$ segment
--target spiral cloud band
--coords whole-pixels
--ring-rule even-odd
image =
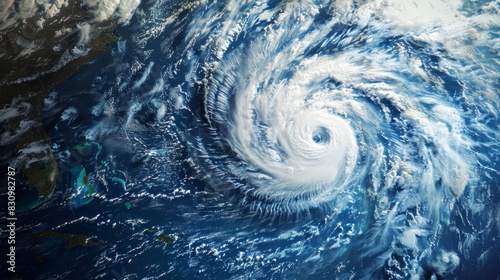
[[[411,1],[311,1],[250,4],[239,1],[229,1],[219,8],[209,9],[190,23],[184,44],[192,48],[184,53],[190,59],[196,52],[204,55],[185,66],[196,76],[197,94],[187,101],[203,98],[204,109],[197,119],[197,127],[186,134],[194,164],[202,169],[211,187],[228,197],[236,193],[236,203],[258,213],[275,216],[314,212],[318,208],[332,220],[348,217],[377,244],[363,252],[363,258],[387,254],[390,242],[413,252],[409,255],[397,251],[391,258],[403,258],[409,274],[421,274],[420,258],[444,263],[443,256],[454,261],[435,275],[444,276],[457,267],[459,258],[455,253],[437,250],[433,253],[425,250],[449,222],[457,202],[473,208],[470,194],[477,192],[479,178],[490,172],[481,167],[492,163],[485,157],[478,157],[478,150],[493,145],[497,132],[481,119],[497,116],[498,94],[494,93],[498,83],[492,60],[481,60],[482,67],[473,67],[481,56],[486,57],[494,53],[498,39],[488,40],[490,29],[500,24],[495,9],[483,8],[482,16],[463,13],[458,9],[469,9],[457,1],[425,1],[415,4]],[[348,240],[330,237],[323,247],[335,248]],[[378,271],[382,265],[375,260],[368,270]],[[344,254],[339,249],[334,255],[338,257]],[[330,226],[326,226],[324,234],[328,236]]]
[[[427,178],[423,187],[431,189],[438,179],[458,197],[473,178],[471,156],[466,147],[466,138],[457,135],[461,125],[459,114],[451,104],[443,103],[439,89],[439,81],[420,70],[423,58],[413,50],[400,52],[395,46],[421,44],[421,53],[439,43],[426,30],[409,38],[395,36],[403,26],[400,18],[385,18],[388,23],[368,22],[369,13],[385,17],[377,1],[362,6],[355,12],[343,13],[353,22],[349,26],[343,22],[348,18],[332,17],[321,22],[317,19],[341,11],[340,0],[321,12],[306,4],[283,5],[275,14],[253,11],[255,18],[244,18],[234,14],[216,34],[206,34],[209,40],[203,47],[214,54],[214,61],[206,61],[205,98],[206,117],[214,136],[203,145],[215,148],[215,156],[229,156],[222,166],[211,166],[225,177],[233,177],[240,181],[236,186],[245,193],[272,203],[272,211],[300,211],[329,200],[348,185],[360,180],[365,176],[371,176],[373,194],[377,195],[380,179],[375,168],[385,156],[396,169],[384,177],[387,183],[396,184],[388,178],[393,177],[403,185],[416,185],[418,176]],[[254,38],[246,43],[239,43],[235,38],[243,28]],[[250,25],[259,20],[273,23],[266,26]],[[372,48],[377,41],[381,44],[388,44],[388,48]],[[442,4],[443,11],[450,12],[452,7]],[[435,145],[432,155],[426,151]],[[438,25],[446,23],[432,18]],[[420,87],[427,82],[429,87]],[[211,157],[210,152],[202,157]],[[220,143],[214,146],[211,141]],[[259,10],[262,6],[252,8]]]
[[[237,175],[246,179],[255,188],[253,192],[259,196],[274,200],[285,200],[290,208],[290,201],[297,196],[304,196],[314,203],[327,199],[329,195],[341,189],[356,165],[358,149],[354,132],[347,119],[339,115],[328,103],[328,98],[334,98],[338,93],[319,88],[311,93],[310,88],[315,87],[328,77],[328,73],[318,72],[314,65],[297,65],[301,72],[291,73],[289,79],[281,81],[271,81],[272,77],[286,74],[269,66],[278,63],[289,64],[294,61],[270,61],[262,63],[271,53],[258,49],[248,51],[253,54],[246,63],[240,63],[232,58],[228,59],[230,65],[223,64],[218,66],[226,71],[216,77],[207,95],[207,111],[210,112],[209,120],[227,126],[228,135],[227,140],[231,148],[247,167],[244,171],[236,171]],[[234,82],[227,85],[223,84],[229,79]],[[225,76],[236,72],[237,77]],[[231,170],[238,170],[235,165]],[[249,167],[254,172],[248,172]]]

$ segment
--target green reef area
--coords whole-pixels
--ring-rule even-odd
[[[17,108],[21,103],[28,104],[25,111],[18,115],[8,119],[9,134],[14,135],[17,139],[14,158],[19,157],[18,168],[27,179],[30,186],[36,188],[39,198],[45,198],[51,195],[54,191],[58,174],[58,165],[51,149],[51,142],[42,124],[41,113],[45,98],[57,86],[79,71],[80,67],[91,62],[98,56],[110,50],[110,46],[118,39],[116,34],[118,25],[115,19],[111,19],[101,22],[92,22],[93,14],[79,1],[69,1],[67,6],[63,6],[58,13],[45,21],[42,28],[36,28],[36,15],[31,19],[19,20],[18,24],[0,32],[0,48],[4,52],[0,56],[0,89],[0,109]],[[61,66],[61,62],[66,54],[79,43],[79,30],[78,25],[86,22],[91,22],[92,26],[90,33],[91,39],[84,46],[87,52],[70,60]],[[37,47],[29,50],[28,55],[26,49],[16,43],[26,41],[37,43]],[[37,152],[22,157],[18,155],[25,153],[29,153],[30,147],[34,142],[37,147]],[[66,30],[67,34],[61,36],[56,33]],[[29,124],[29,129],[24,128]]]
[[[75,208],[78,208],[82,206],[87,204],[93,200],[95,195],[97,191],[93,184],[89,182],[85,167],[79,165],[75,167],[71,170],[73,181],[73,190],[76,195],[70,198],[70,201]]]

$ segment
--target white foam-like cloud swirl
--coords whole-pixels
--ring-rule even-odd
[[[230,129],[232,149],[257,168],[264,176],[251,176],[250,181],[260,186],[256,193],[264,196],[284,198],[315,192],[320,190],[328,192],[341,188],[347,176],[352,171],[355,164],[358,150],[355,135],[347,120],[321,107],[315,108],[315,100],[307,100],[308,92],[304,85],[300,85],[292,78],[288,84],[273,90],[265,89],[259,94],[251,94],[246,91],[255,89],[251,86],[237,93],[235,104],[232,113],[234,119]]]
[[[429,189],[428,196],[433,197],[436,176],[456,195],[460,197],[466,185],[475,180],[469,153],[466,149],[466,136],[456,141],[461,122],[453,119],[458,113],[430,88],[434,83],[441,87],[439,79],[430,77],[421,70],[424,59],[403,51],[399,53],[391,45],[406,44],[421,44],[430,50],[443,43],[425,28],[397,44],[398,34],[413,30],[416,26],[399,24],[400,17],[386,17],[377,0],[359,6],[355,13],[343,11],[339,5],[329,6],[329,13],[343,12],[344,17],[333,17],[319,24],[320,13],[314,4],[285,4],[272,13],[258,10],[263,7],[253,7],[251,13],[258,15],[252,20],[233,12],[211,35],[201,49],[213,54],[213,60],[205,64],[205,112],[214,137],[201,144],[202,158],[225,158],[221,162],[211,165],[218,177],[244,193],[256,198],[258,207],[263,200],[274,211],[301,211],[333,199],[347,186],[353,187],[359,180],[370,180],[368,192],[378,199],[387,193],[393,185],[403,185],[408,189]],[[228,50],[240,31],[254,28],[253,38],[244,44],[235,44]],[[193,24],[189,37],[209,30],[210,22]],[[395,176],[390,172],[381,179],[382,164],[388,158],[392,161],[387,166],[394,166],[397,180],[389,180]],[[424,23],[435,28],[444,28],[448,23],[433,17]],[[441,9],[454,15],[453,23],[459,20],[452,6],[443,3]],[[421,14],[425,6],[418,6],[415,11],[405,6],[405,14]],[[238,10],[238,3],[229,2],[228,10]],[[252,26],[261,21],[263,28]],[[456,29],[465,29],[462,25],[456,23]],[[440,151],[429,149],[433,146],[439,147]],[[420,183],[418,177],[426,178]]]
[[[331,80],[335,73],[340,74],[343,68],[334,66],[330,58],[323,60],[317,58],[303,59],[297,64],[297,54],[303,52],[307,44],[299,46],[290,45],[279,53],[274,49],[269,47],[269,42],[265,40],[252,44],[242,57],[242,52],[236,51],[218,66],[218,71],[208,86],[206,108],[208,118],[214,127],[222,126],[228,135],[220,140],[227,143],[238,160],[225,162],[228,171],[239,178],[244,178],[249,186],[244,185],[242,190],[273,204],[270,211],[290,211],[295,212],[315,206],[329,200],[345,187],[357,163],[358,152],[358,140],[344,109],[339,110],[338,105],[343,102],[334,101],[343,95],[341,91],[323,88],[325,81]],[[280,38],[273,37],[274,44],[281,44]],[[320,35],[314,32],[309,36],[311,40]],[[287,36],[276,33],[269,36]]]

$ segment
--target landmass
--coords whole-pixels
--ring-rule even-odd
[[[0,56],[0,88],[0,108],[5,115],[1,120],[6,120],[9,132],[3,135],[2,146],[11,139],[16,142],[15,149],[18,167],[27,178],[30,186],[36,188],[40,198],[48,197],[54,192],[58,171],[58,166],[51,148],[51,141],[42,125],[41,112],[45,98],[57,86],[79,71],[80,67],[91,62],[98,56],[110,50],[110,45],[117,41],[117,33],[118,22],[116,18],[111,18],[101,21],[95,21],[95,11],[86,6],[80,1],[57,1],[53,4],[46,4],[32,8],[35,12],[31,18],[18,18],[11,16],[10,20],[17,20],[16,24],[9,23],[9,19],[0,22],[0,49],[5,50]],[[0,15],[17,8],[11,2],[9,7],[0,7]]]
[[[48,231],[39,233],[32,236],[28,241],[35,239],[39,239],[50,238],[62,240],[66,241],[65,249],[70,249],[76,247],[92,247],[100,245],[104,241],[100,240],[93,240],[89,237],[83,234],[71,234],[63,233],[52,231]]]

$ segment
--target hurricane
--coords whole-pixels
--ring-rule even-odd
[[[373,243],[363,250],[362,257],[377,256],[359,276],[370,278],[382,270],[388,278],[428,276],[443,277],[460,265],[457,253],[443,249],[440,240],[459,208],[477,208],[475,194],[485,177],[498,177],[497,160],[487,159],[478,151],[497,149],[498,127],[496,123],[498,104],[498,3],[486,3],[481,9],[490,12],[475,14],[459,1],[400,2],[374,1],[310,1],[249,4],[241,1],[230,1],[216,9],[204,11],[204,15],[189,24],[186,40],[193,45],[193,53],[202,53],[201,59],[188,69],[192,72],[200,71],[199,92],[194,98],[202,98],[204,107],[194,134],[187,133],[188,144],[196,164],[203,167],[205,176],[215,190],[222,193],[235,192],[239,195],[236,204],[270,216],[283,216],[316,210],[326,215],[326,222],[319,234],[327,236],[320,247],[335,259],[341,257],[351,241]],[[348,215],[347,231],[332,235],[341,225],[343,215]],[[305,248],[297,254],[312,254],[308,258],[319,257]]]
[[[465,279],[481,274],[488,279],[498,256],[500,166],[499,101],[500,2],[496,1],[422,0],[252,1],[230,0],[222,1],[152,1],[140,4],[129,24],[122,26],[122,35],[108,56],[88,66],[72,81],[78,85],[75,96],[65,98],[70,82],[57,87],[44,104],[44,123],[57,122],[57,128],[49,131],[57,158],[66,163],[70,154],[62,147],[72,138],[61,134],[65,128],[100,150],[91,161],[95,168],[76,169],[92,182],[92,199],[106,208],[128,199],[140,207],[127,221],[117,223],[99,215],[87,222],[100,230],[118,227],[120,236],[127,236],[129,228],[154,228],[168,245],[144,245],[134,232],[132,245],[106,243],[93,260],[102,266],[113,258],[116,266],[138,261],[146,263],[147,271],[128,266],[130,276],[176,279]],[[86,203],[72,201],[82,193],[74,183],[71,198],[64,202],[82,209]],[[65,104],[66,109],[55,109],[54,101]]]
[[[314,58],[310,60],[288,55],[305,52],[306,47],[281,50],[283,54],[277,53],[276,46],[270,46],[266,38],[262,41],[254,40],[248,50],[241,48],[232,53],[216,67],[222,70],[209,77],[205,86],[206,113],[205,117],[212,135],[206,143],[200,143],[201,149],[199,156],[208,157],[219,154],[227,163],[207,167],[218,171],[248,196],[255,197],[258,202],[256,208],[263,207],[264,211],[282,212],[306,209],[330,198],[334,194],[342,190],[354,169],[357,160],[358,146],[354,131],[347,116],[336,110],[334,102],[340,92],[334,88],[325,88],[325,84],[332,86],[334,82],[328,73],[324,73],[314,65]],[[279,38],[274,38],[280,47],[286,47],[286,41],[282,43]],[[226,156],[228,149],[234,154]],[[282,65],[277,69],[271,65]],[[199,150],[196,142],[193,148]],[[245,57],[240,61],[239,56]]]

